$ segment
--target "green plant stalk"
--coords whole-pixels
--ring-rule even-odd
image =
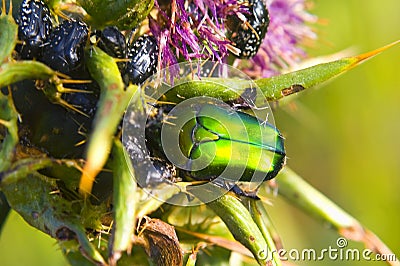
[[[101,171],[107,160],[112,146],[113,138],[124,112],[133,94],[138,90],[138,86],[134,85],[130,85],[125,89],[118,67],[114,59],[97,47],[93,47],[86,50],[87,62],[87,66],[93,79],[97,81],[100,87],[100,98],[98,104],[98,108],[94,119],[92,132],[90,136],[86,152],[86,162],[82,174],[80,185],[80,192],[87,196],[91,191],[95,176]]]
[[[62,165],[69,167],[74,167],[77,163],[73,160],[67,159],[56,159],[45,157],[40,158],[29,158],[21,159],[12,164],[8,170],[0,172],[0,187],[8,185],[18,181],[24,178],[33,172],[46,168],[53,168]]]
[[[236,197],[229,194],[225,194],[220,198],[207,204],[225,223],[236,240],[237,240],[249,249],[259,264],[264,265],[271,260],[270,253],[271,255],[271,249],[267,244],[263,235],[259,228],[252,218],[251,214],[247,210],[243,205]]]
[[[15,162],[8,170],[0,172],[0,188],[5,185],[10,184],[24,178],[33,172],[44,168],[53,166],[56,162],[56,160],[49,158],[27,158],[25,159],[21,159]]]
[[[123,251],[130,250],[131,248],[132,238],[136,225],[136,212],[138,199],[136,191],[137,187],[136,181],[130,173],[134,173],[132,165],[130,164],[130,160],[126,160],[126,152],[123,147],[121,142],[115,138],[112,152],[113,158],[113,172],[114,180],[113,184],[114,188],[113,198],[114,212],[114,216],[112,248],[109,255],[110,260],[116,262],[121,256]]]
[[[263,202],[261,201],[257,201],[256,204],[257,211],[260,212],[260,215],[262,219],[264,225],[272,238],[274,244],[277,249],[282,249],[283,247],[282,241],[278,232],[273,224],[271,219],[267,211]]]
[[[276,180],[278,187],[278,193],[299,208],[319,219],[330,224],[340,234],[346,238],[356,241],[362,242],[370,249],[379,254],[394,254],[379,238],[366,228],[357,220],[334,203],[320,192],[314,188],[288,167],[286,167],[277,175]],[[386,261],[391,265],[400,265],[399,260],[395,261]]]
[[[18,27],[13,18],[12,15],[7,15],[6,10],[5,4],[5,0],[1,1],[3,2],[2,11],[0,17],[0,65],[9,57],[11,56],[12,51],[13,51],[17,41]],[[9,14],[11,11],[10,9]]]
[[[35,61],[25,60],[27,61],[17,61],[13,62],[5,63],[0,66],[0,87],[5,87],[12,84],[22,80],[31,79],[40,79],[45,80],[49,79],[55,81],[55,82],[59,81],[58,75],[63,75],[55,71],[50,68],[41,62]]]
[[[59,104],[67,108],[71,109],[84,115],[86,115],[73,106],[64,101],[61,97],[62,92],[68,92],[68,89],[63,88],[63,83],[82,83],[87,81],[71,80],[67,80],[68,76],[53,70],[44,64],[40,62],[28,60],[23,61],[16,61],[5,63],[0,66],[0,87],[5,87],[17,82],[24,80],[31,79],[47,80],[51,83],[41,90],[50,102]],[[65,79],[59,79],[61,78],[67,78]]]
[[[7,170],[11,165],[14,155],[15,148],[19,141],[18,134],[18,125],[17,127],[18,114],[16,110],[12,100],[11,95],[7,96],[3,95],[0,91],[0,125],[5,126],[6,130],[4,138],[0,144],[0,182],[1,178],[2,172]]]
[[[282,262],[279,257],[279,254],[276,252],[278,249],[275,244],[274,238],[271,233],[269,226],[271,226],[270,220],[268,215],[263,205],[262,201],[248,198],[244,199],[244,205],[248,205],[250,213],[262,233],[267,244],[269,248],[272,252],[272,260],[276,266],[282,265]]]
[[[221,218],[237,241],[238,241],[251,251],[254,257],[260,265],[266,265],[271,259],[271,251],[267,244],[263,235],[258,226],[254,221],[250,213],[249,212],[239,199],[230,193],[226,193],[219,198],[211,202],[208,201],[209,192],[196,193],[196,190],[193,190],[193,194],[199,199],[204,202],[208,202],[207,205],[212,210]],[[220,190],[218,188],[214,188],[210,187],[210,189]],[[216,190],[210,193],[217,193]]]

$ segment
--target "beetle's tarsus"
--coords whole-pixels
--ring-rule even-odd
[[[256,200],[260,200],[260,199],[257,195],[257,190],[253,191],[246,191],[242,190],[239,186],[235,184],[235,185],[232,186],[230,190],[231,191],[237,195],[240,196],[242,196],[254,199]]]
[[[257,195],[258,190],[246,191],[239,187],[238,185],[231,182],[222,181],[217,179],[212,181],[215,185],[222,188],[232,192],[236,194],[237,196],[242,197],[246,197],[251,198],[256,200],[260,200],[260,199]]]

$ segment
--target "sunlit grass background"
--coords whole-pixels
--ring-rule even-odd
[[[285,136],[288,156],[288,165],[373,231],[398,255],[400,255],[400,161],[400,53],[400,45],[386,52],[319,89],[303,93],[289,104],[279,107],[275,112],[276,124]],[[349,47],[356,48],[355,52],[365,52],[384,45],[400,38],[400,2],[396,0],[315,0],[313,12],[321,18],[326,25],[317,26],[319,40],[309,51],[311,55],[323,55],[333,53]],[[42,233],[31,228],[14,213],[11,213],[0,237],[0,264],[5,266],[14,265],[67,265],[55,241]],[[315,248],[317,251],[329,247],[336,248],[337,234],[325,226],[300,212],[279,199],[272,199],[274,206],[268,208],[287,249]],[[302,265],[337,265],[339,262],[326,260],[317,262],[294,262]],[[343,265],[365,265],[365,261],[360,262],[340,262]],[[350,242],[348,247],[363,249],[361,245]]]

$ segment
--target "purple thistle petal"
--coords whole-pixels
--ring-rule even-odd
[[[160,40],[161,33],[169,33],[169,37],[163,36],[168,40],[166,46],[160,49],[161,53],[175,54],[175,60],[181,58],[188,61],[201,58],[216,60],[223,62],[225,57],[228,56],[228,50],[230,42],[225,35],[224,21],[228,15],[244,11],[245,7],[236,0],[194,0],[190,1],[178,0],[172,0],[168,6],[169,10],[163,10],[162,8],[156,0],[154,5],[158,11],[157,15],[150,24],[150,28],[153,34]],[[163,67],[169,66],[172,60],[168,54],[168,60],[163,61]]]
[[[228,16],[236,15],[249,14],[248,2],[233,0],[172,0],[162,6],[155,0],[155,7],[158,11],[154,18],[150,18],[150,29],[155,37],[159,40],[160,48],[160,62],[159,68],[166,67],[176,63],[181,59],[188,61],[202,58],[225,62],[230,53],[236,53],[235,48],[226,35],[225,22]],[[249,60],[235,60],[234,65],[242,66],[242,70],[254,78],[267,77],[278,74],[283,70],[296,64],[306,57],[306,53],[299,45],[306,39],[315,39],[316,35],[307,24],[316,22],[317,18],[306,11],[306,0],[266,0],[266,4],[269,10],[270,18],[269,28],[265,38],[256,56]]]

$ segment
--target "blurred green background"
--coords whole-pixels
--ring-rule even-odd
[[[374,232],[399,256],[400,252],[400,171],[400,75],[400,46],[391,49],[321,88],[303,93],[289,104],[279,107],[275,112],[275,120],[278,127],[285,136],[289,166]],[[316,28],[320,39],[308,51],[313,56],[329,54],[351,47],[356,49],[354,53],[365,52],[387,44],[400,38],[400,2],[396,0],[337,0],[333,1],[315,0],[312,12],[324,20]],[[16,214],[12,212],[0,236],[0,264],[4,266],[19,265],[67,265],[53,239],[30,227]],[[290,206],[280,199],[272,198],[274,206],[268,208],[287,249],[315,248],[317,251],[331,246],[336,249],[337,234],[325,226]],[[317,262],[294,262],[300,265],[365,265],[365,261],[358,262],[330,261],[326,260]],[[351,242],[348,247],[363,249],[361,245]]]
[[[340,206],[377,234],[392,250],[396,255],[400,256],[400,159],[400,46],[385,52],[320,88],[300,95],[290,104],[280,107],[275,113],[275,120],[278,127],[285,135],[289,166]],[[400,2],[396,0],[338,0],[332,1],[316,0],[313,12],[324,20],[318,28],[319,42],[309,51],[311,55],[321,55],[330,54],[350,47],[355,49],[355,53],[363,53],[400,39]],[[317,251],[329,247],[336,248],[337,234],[323,225],[277,199],[269,209],[287,249],[315,248]],[[365,261],[358,262],[332,261],[326,260],[317,262],[294,262],[300,265],[366,265]],[[350,242],[348,247],[363,249],[362,245]],[[386,265],[383,263],[371,262],[367,265]]]

